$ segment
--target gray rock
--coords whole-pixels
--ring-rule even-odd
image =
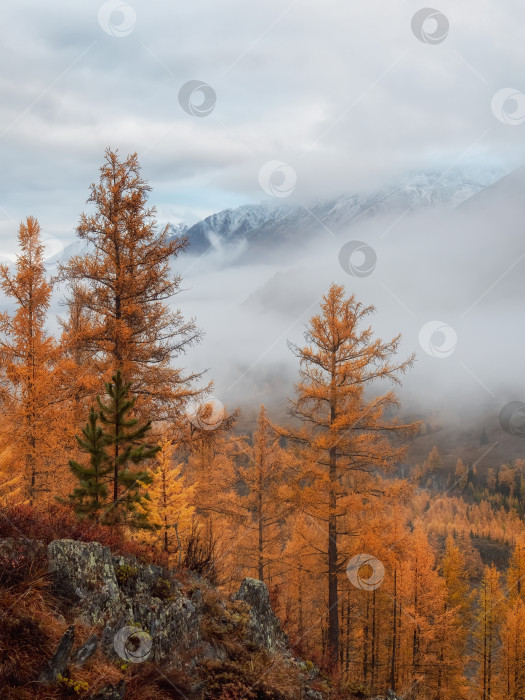
[[[62,638],[52,658],[48,663],[46,667],[40,675],[39,681],[48,683],[56,681],[59,674],[63,675],[67,667],[70,653],[73,646],[75,630],[74,626],[70,626]]]
[[[180,594],[177,585],[174,589],[176,593],[172,599],[163,600],[152,595],[151,591],[141,585],[140,592],[134,595],[122,594],[121,615],[107,621],[102,637],[101,645],[105,653],[111,657],[115,656],[114,643],[115,635],[125,626],[137,626],[151,637],[152,644],[150,660],[160,661],[196,646],[202,641],[199,628],[200,617],[195,608],[189,600]],[[153,579],[152,584],[155,589],[156,583]]]
[[[77,651],[75,657],[75,664],[78,666],[82,666],[93,654],[96,650],[98,646],[98,639],[97,635],[93,634],[87,640]]]
[[[268,590],[266,584],[256,579],[246,577],[241,584],[239,591],[232,596],[232,600],[241,600],[248,604],[251,609],[250,615],[251,619],[248,634],[249,641],[272,652],[285,649],[288,643],[287,638],[282,629],[280,622],[273,612],[270,602]]]
[[[324,700],[324,699],[321,693],[312,689],[307,687],[308,688],[305,688],[303,692],[303,696],[304,700]]]
[[[198,609],[202,608],[203,604],[203,597],[202,590],[198,587],[193,593],[191,597],[191,601],[195,608]]]
[[[89,623],[94,624],[119,614],[122,603],[110,550],[95,542],[87,543],[64,539],[51,542],[48,547],[48,563],[56,592],[63,597],[71,597],[79,602],[80,610],[80,617]]]
[[[113,685],[109,684],[103,687],[99,692],[94,695],[90,696],[89,700],[122,700],[125,696],[126,692],[126,688],[125,681],[121,680],[117,685]]]
[[[118,660],[120,643],[127,633],[124,627],[139,628],[145,641],[145,660],[168,663],[170,667],[179,667],[186,672],[193,672],[202,662],[227,660],[228,652],[221,640],[203,639],[200,626],[207,614],[201,590],[195,590],[190,600],[181,591],[181,586],[170,571],[154,565],[145,566],[132,557],[112,556],[110,550],[97,543],[88,543],[69,540],[56,540],[48,546],[48,561],[54,587],[67,605],[71,598],[75,617],[90,624],[103,626],[98,645],[107,658]],[[246,634],[246,642],[274,653],[279,651],[293,660],[287,645],[287,639],[272,609],[266,584],[248,577],[242,583],[233,600],[243,601],[251,609]],[[97,639],[94,634],[73,656],[74,663],[81,666],[97,649]],[[119,698],[125,691],[124,686],[107,686],[96,698]],[[71,651],[71,646],[63,652],[67,658]],[[319,700],[313,694],[308,700]]]

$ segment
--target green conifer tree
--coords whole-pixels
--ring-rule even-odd
[[[138,471],[131,469],[131,465],[136,466],[141,465],[154,457],[160,449],[159,445],[145,444],[144,439],[151,427],[151,420],[139,426],[139,420],[132,415],[136,397],[130,397],[131,382],[125,382],[119,369],[112,377],[112,382],[106,383],[106,391],[109,399],[106,404],[97,396],[97,401],[100,414],[100,420],[106,429],[108,458],[112,469],[112,484],[113,488],[112,503],[103,517],[107,523],[123,522],[136,527],[147,527],[147,513],[144,508],[136,508],[148,496],[140,487],[152,483],[152,478],[147,470]]]
[[[99,415],[92,406],[89,416],[88,421],[82,431],[83,436],[76,436],[79,447],[90,456],[89,465],[85,466],[74,460],[69,460],[69,465],[72,472],[79,480],[79,485],[69,497],[77,516],[96,519],[101,511],[108,506],[108,484],[111,479],[112,467],[105,449],[108,442],[108,436],[104,434],[102,428],[98,423]]]

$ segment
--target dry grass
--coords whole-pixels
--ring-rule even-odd
[[[129,539],[125,529],[114,526],[107,526],[85,519],[78,519],[70,507],[55,503],[46,506],[45,510],[24,505],[0,506],[0,538],[11,537],[42,541],[46,546],[52,541],[58,539],[71,539],[84,542],[97,542],[110,548],[114,554],[132,555],[143,561],[155,561],[160,564],[163,555],[152,548]]]
[[[98,649],[81,669],[71,664],[64,681],[43,686],[37,680],[70,624],[75,624],[75,650],[95,631],[100,636],[102,630],[84,625],[73,619],[51,592],[44,548],[29,554],[21,547],[14,550],[10,561],[0,568],[0,698],[23,700],[64,698],[69,697],[86,698],[109,684],[126,683],[126,700],[207,700],[296,700],[300,695],[301,678],[298,671],[278,657],[271,657],[263,651],[253,649],[244,639],[250,611],[243,602],[230,602],[218,591],[204,582],[197,583],[188,575],[188,588],[201,590],[203,599],[202,633],[206,641],[222,648],[228,659],[223,662],[209,662],[201,666],[190,680],[181,670],[164,668],[149,662],[127,666],[118,661],[112,662]],[[133,555],[160,563],[154,553],[134,543],[125,541],[119,532],[84,521],[77,521],[67,508],[57,506],[44,513],[19,505],[4,513],[9,518],[0,518],[0,537],[20,537],[20,529],[28,539],[40,540],[45,544],[57,538],[69,538],[84,541],[97,541],[122,554]]]
[[[27,577],[24,581],[3,580],[0,591],[0,688],[4,687],[0,694],[3,698],[5,686],[24,686],[36,680],[44,665],[53,653],[67,626],[54,615],[54,604],[48,590],[48,582],[46,572],[35,565],[26,567]],[[21,573],[18,569],[17,576]]]

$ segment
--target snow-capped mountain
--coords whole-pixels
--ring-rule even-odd
[[[450,208],[459,205],[495,183],[504,173],[494,168],[474,170],[455,170],[445,173],[437,171],[410,173],[399,181],[372,192],[346,193],[331,199],[302,203],[274,200],[224,210],[208,217],[190,227],[180,224],[172,226],[173,235],[186,235],[190,243],[190,252],[200,254],[209,249],[243,241],[247,241],[246,254],[255,253],[265,255],[269,250],[288,242],[298,241],[303,242],[324,229],[336,235],[358,221],[362,221],[377,215],[390,215],[397,216],[401,213],[426,208]]]
[[[265,258],[285,244],[303,243],[326,230],[336,235],[347,231],[351,226],[380,215],[391,217],[393,221],[406,212],[435,208],[453,208],[490,191],[495,183],[505,183],[508,178],[503,171],[493,168],[464,170],[412,172],[396,182],[371,192],[345,193],[335,197],[302,203],[294,201],[270,200],[220,211],[191,226],[182,223],[170,224],[171,236],[187,236],[190,244],[188,253],[199,255],[209,250],[235,245],[240,254],[232,256],[232,261],[239,262],[254,255]],[[82,253],[86,245],[77,239],[45,261],[49,269],[53,274],[59,265],[73,255]]]

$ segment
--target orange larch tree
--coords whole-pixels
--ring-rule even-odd
[[[521,598],[515,598],[509,602],[505,612],[500,633],[501,649],[499,656],[499,689],[501,696],[509,700],[518,700],[525,697],[525,604]]]
[[[261,406],[256,429],[251,440],[243,439],[236,442],[236,453],[240,461],[238,473],[243,485],[237,489],[233,503],[232,515],[238,517],[241,527],[247,530],[246,536],[240,538],[236,554],[242,559],[246,575],[255,573],[261,581],[267,581],[271,564],[277,561],[282,548],[280,526],[289,511],[289,507],[280,495],[280,489],[283,484],[286,468],[285,454],[279,445],[279,439],[272,430],[267,418],[264,406]]]
[[[89,411],[93,398],[100,389],[100,379],[95,370],[96,348],[80,342],[80,338],[92,324],[93,315],[88,307],[83,305],[82,299],[87,293],[87,288],[82,289],[82,284],[78,283],[73,286],[69,297],[66,302],[68,311],[66,317],[59,320],[62,330],[60,345],[63,362],[65,380],[69,388],[69,398],[71,406],[72,420],[75,426],[81,425]]]
[[[501,694],[510,700],[517,700],[525,695],[525,544],[522,535],[515,544],[506,574],[507,592],[507,601],[502,626],[500,631],[501,647],[499,658],[499,690]]]
[[[192,384],[198,375],[174,368],[171,362],[199,340],[200,334],[192,320],[185,320],[180,310],[173,310],[167,305],[180,290],[181,278],[171,272],[172,260],[186,248],[187,240],[183,238],[170,238],[168,225],[159,232],[155,217],[156,212],[147,202],[151,188],[141,176],[139,162],[135,153],[120,161],[117,153],[107,149],[99,183],[92,185],[88,202],[94,205],[94,213],[82,214],[77,230],[78,237],[87,244],[87,252],[73,256],[61,269],[59,278],[70,286],[69,317],[64,323],[65,342],[72,357],[83,355],[91,360],[101,388],[115,370],[120,369],[139,397],[138,410],[148,403],[148,416],[158,420],[165,418],[173,420],[175,414],[179,413],[187,397],[195,394]]]
[[[215,411],[215,406],[204,401],[198,403],[199,420],[186,420],[175,432],[179,438],[183,453],[186,459],[185,474],[188,484],[195,486],[193,503],[196,508],[198,518],[209,525],[216,519],[222,519],[232,511],[233,490],[238,479],[234,464],[234,454],[237,438],[231,434],[237,419],[237,412],[228,414],[226,409],[221,406],[211,430],[206,422],[207,413]]]
[[[5,312],[0,315],[0,360],[4,374],[4,441],[11,446],[10,458],[23,478],[24,497],[32,504],[39,495],[50,490],[49,476],[53,472],[54,490],[60,491],[60,476],[67,478],[56,471],[62,461],[60,456],[67,434],[67,413],[64,409],[66,396],[61,379],[61,369],[59,365],[59,350],[53,338],[47,335],[45,326],[52,288],[45,276],[44,251],[40,236],[40,227],[36,219],[29,217],[20,226],[18,236],[20,251],[16,261],[16,271],[13,275],[5,264],[0,267],[0,286],[5,295],[16,303],[13,314]]]
[[[430,665],[435,685],[436,697],[442,700],[454,700],[465,697],[466,685],[464,674],[465,666],[465,653],[471,614],[471,601],[468,571],[463,553],[450,534],[446,541],[444,554],[441,564],[441,572],[444,584],[443,595],[438,597],[437,610],[442,605],[441,614],[437,616],[435,623],[436,637],[434,647],[436,657]]]
[[[475,656],[478,663],[478,685],[479,697],[483,700],[488,700],[494,696],[497,652],[498,648],[498,632],[501,622],[501,616],[504,609],[505,600],[503,596],[500,584],[500,574],[494,566],[485,566],[482,580],[479,587],[477,596],[478,606],[473,634],[475,645]]]
[[[376,470],[391,470],[403,459],[406,449],[396,438],[412,436],[419,430],[419,423],[405,424],[384,415],[399,406],[397,398],[393,391],[373,396],[365,391],[381,379],[399,383],[399,376],[413,364],[413,357],[398,363],[393,360],[399,346],[400,335],[387,343],[373,337],[372,328],[359,329],[360,324],[375,310],[372,306],[365,307],[352,296],[345,300],[343,287],[333,284],[321,303],[322,313],[313,317],[305,335],[308,344],[302,348],[291,344],[291,349],[300,361],[300,382],[297,386],[297,398],[291,402],[291,414],[303,427],[280,428],[279,432],[296,448],[302,465],[297,484],[303,509],[325,529],[326,542],[325,553],[328,584],[328,651],[333,664],[339,660],[339,616],[338,575],[343,569],[338,542],[340,526],[347,512],[348,495],[356,490],[371,495]]]
[[[182,554],[183,543],[191,532],[195,508],[190,504],[194,497],[195,485],[190,486],[185,485],[182,471],[183,464],[174,462],[174,454],[178,446],[165,434],[160,441],[160,450],[155,464],[151,470],[152,484],[147,489],[149,499],[145,506],[148,522],[152,530],[148,533],[142,533],[141,538],[152,542],[168,555],[171,561],[180,563]]]
[[[514,547],[507,572],[507,583],[509,600],[513,601],[519,597],[525,604],[525,539],[523,536],[519,538]]]
[[[325,618],[326,602],[326,592],[322,582],[318,558],[318,548],[322,546],[321,533],[313,520],[298,511],[290,518],[285,546],[282,555],[283,572],[282,605],[286,630],[290,635],[294,645],[307,659],[319,652],[323,641],[320,635],[321,628],[320,621]]]

